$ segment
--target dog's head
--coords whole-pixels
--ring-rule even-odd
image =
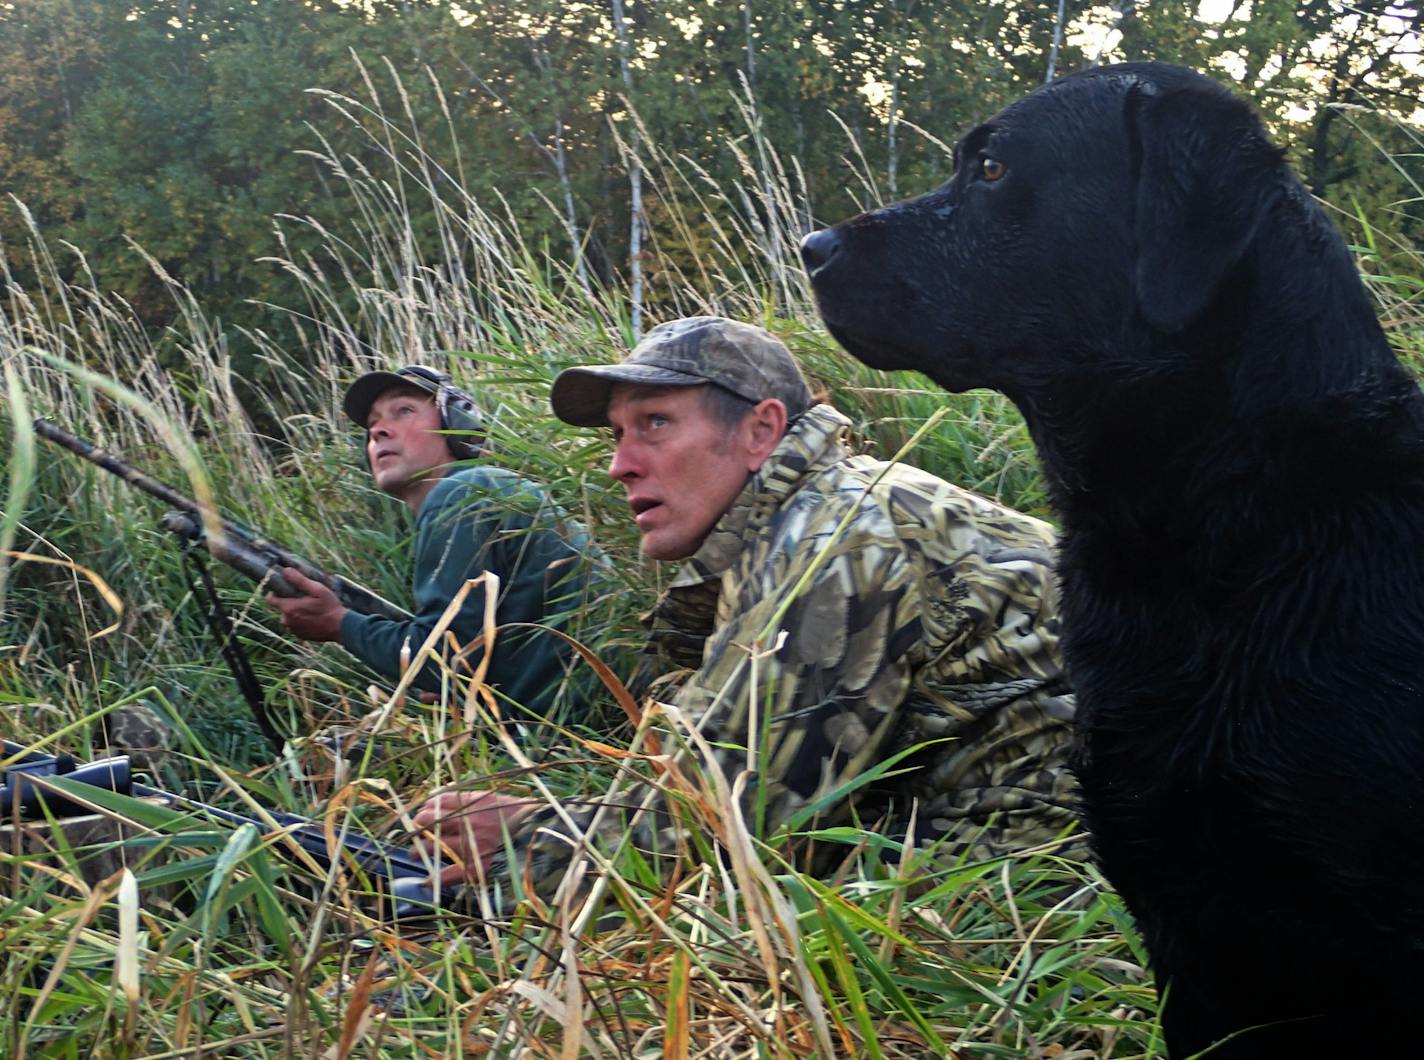
[[[822,315],[835,338],[872,367],[918,369],[953,391],[988,385],[1019,399],[1077,366],[1091,374],[1108,370],[1104,360],[1119,359],[1121,370],[1151,372],[1152,337],[1182,333],[1207,312],[1269,215],[1269,200],[1294,184],[1251,108],[1212,81],[1185,69],[1157,64],[1126,64],[1073,75],[1035,92],[968,133],[956,147],[956,172],[946,184],[927,195],[868,213],[806,237],[801,248]]]

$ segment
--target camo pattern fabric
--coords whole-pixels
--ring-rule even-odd
[[[171,746],[172,734],[169,726],[153,708],[142,702],[133,702],[117,708],[104,718],[109,753],[130,755],[134,769],[152,773],[161,764],[164,754]]]
[[[1016,851],[1074,831],[1077,788],[1068,768],[1074,702],[1060,668],[1052,528],[911,467],[850,455],[847,419],[821,404],[804,414],[679,574],[649,618],[652,644],[675,668],[700,644],[701,666],[681,682],[670,702],[698,725],[728,780],[746,773],[742,814],[764,834],[816,803],[816,826],[858,821],[891,836],[906,837],[913,809],[917,844],[938,840],[948,856],[986,857]],[[680,825],[677,803],[631,778],[594,806],[565,810],[579,829],[603,844],[630,841],[652,856],[685,850],[691,831]],[[551,894],[578,843],[558,810],[547,808],[521,822],[512,844],[524,880]],[[889,773],[847,794],[841,789],[900,751],[909,753]],[[494,876],[507,870],[501,854]]]

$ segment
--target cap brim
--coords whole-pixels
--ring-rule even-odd
[[[583,366],[566,369],[556,378],[550,393],[551,408],[558,418],[571,425],[585,427],[604,427],[609,425],[607,410],[613,388],[622,382],[648,386],[694,386],[709,383],[706,378],[653,365],[625,363],[615,365]]]
[[[407,387],[434,393],[420,378],[388,371],[376,371],[365,374],[353,382],[344,395],[342,404],[343,410],[350,420],[362,429],[366,428],[371,407],[382,393],[395,387]]]

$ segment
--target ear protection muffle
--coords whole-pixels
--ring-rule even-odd
[[[469,434],[445,435],[445,441],[452,455],[459,459],[470,459],[484,451],[485,433],[482,413],[473,398],[469,394],[446,381],[438,389],[436,395],[436,405],[440,415],[442,429],[451,431],[470,432]]]
[[[439,416],[442,430],[470,433],[445,435],[444,440],[453,458],[460,459],[471,459],[483,453],[486,433],[482,414],[476,402],[468,393],[454,385],[447,374],[424,366],[410,365],[398,369],[396,374],[408,379],[417,386],[432,393]]]

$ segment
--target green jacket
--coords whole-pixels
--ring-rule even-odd
[[[511,624],[532,623],[564,628],[586,603],[590,571],[588,534],[559,519],[539,487],[508,469],[477,465],[451,469],[433,488],[417,512],[413,569],[414,619],[402,622],[348,611],[341,624],[341,645],[383,676],[399,678],[403,652],[412,659],[467,581],[489,570],[500,578],[496,617],[499,628],[485,681],[503,696],[543,715],[564,701],[564,680],[572,654],[562,639],[546,631],[511,628]],[[471,588],[448,628],[462,648],[482,636],[486,595],[482,587]],[[429,661],[414,680],[417,687],[434,692],[440,688],[441,670]],[[457,673],[471,674],[484,655],[478,647],[455,668]]]
[[[741,812],[753,831],[765,834],[818,803],[812,824],[879,823],[881,833],[904,837],[914,807],[918,843],[942,839],[946,854],[985,857],[1019,850],[1073,830],[1077,787],[1067,767],[1074,702],[1060,668],[1052,528],[907,466],[850,455],[846,418],[824,404],[806,412],[678,574],[651,616],[652,644],[669,665],[697,666],[666,699],[699,728],[729,783],[746,773]],[[625,835],[647,852],[667,854],[689,838],[659,794],[649,801],[654,812],[630,815],[649,791],[646,781],[634,781],[611,793],[592,831],[606,850]],[[575,845],[568,824],[550,807],[517,825],[513,849],[540,892],[553,892]],[[857,777],[901,750],[909,752],[889,776],[846,793]],[[589,831],[598,804],[566,811],[579,831]]]

